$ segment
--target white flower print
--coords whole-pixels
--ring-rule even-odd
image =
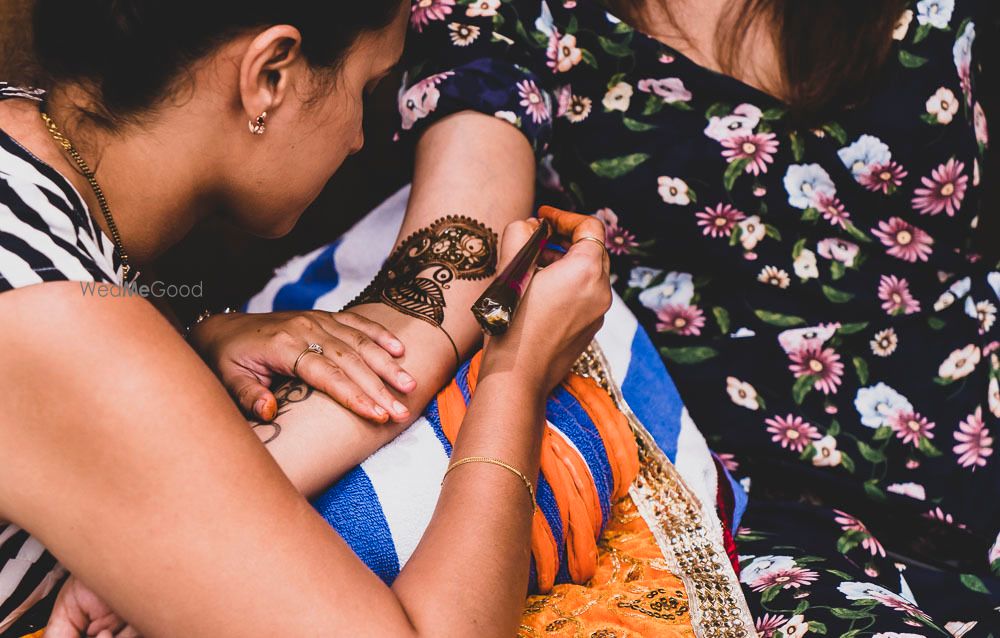
[[[755,411],[760,409],[757,390],[750,384],[731,376],[727,378],[727,391],[734,404]]]
[[[968,621],[964,622],[960,621],[952,621],[945,623],[945,629],[952,638],[961,638],[978,625],[978,621]]]
[[[981,105],[978,101],[974,104],[973,111],[974,128],[977,142],[984,147],[988,146],[989,139],[987,119],[985,113]]]
[[[642,305],[654,312],[659,312],[669,306],[676,306],[685,307],[690,305],[695,293],[693,281],[693,276],[689,273],[670,272],[660,285],[648,289],[639,295],[639,300]]]
[[[629,288],[639,288],[646,289],[663,271],[659,269],[644,267],[636,267],[630,272]]]
[[[820,349],[828,340],[832,338],[840,326],[839,322],[831,324],[823,324],[811,327],[792,329],[784,331],[778,335],[778,340],[785,353],[789,354],[808,349]]]
[[[926,491],[923,485],[911,482],[905,483],[897,483],[888,485],[885,489],[889,492],[909,497],[916,500],[926,501]]]
[[[740,241],[745,250],[750,251],[756,247],[758,243],[766,237],[766,228],[759,216],[753,215],[737,224],[741,230],[740,237]]]
[[[949,89],[945,87],[941,87],[926,101],[926,109],[929,114],[935,116],[939,124],[947,125],[951,123],[955,114],[958,112],[959,103],[953,92]]]
[[[981,360],[981,351],[979,347],[973,343],[963,348],[953,351],[939,368],[938,374],[943,379],[954,381],[965,377],[973,372]]]
[[[885,383],[881,382],[874,386],[859,389],[854,402],[855,407],[859,413],[863,425],[874,429],[885,426],[889,426],[896,415],[901,412],[913,412],[913,405],[902,395]]]
[[[971,70],[973,45],[976,37],[975,24],[970,20],[966,26],[964,31],[958,37],[953,48],[953,55],[962,90],[968,105],[972,105],[971,96]]]
[[[762,283],[774,286],[780,289],[785,289],[790,286],[791,280],[788,273],[784,270],[774,266],[765,266],[758,275],[758,281]]]
[[[577,40],[575,36],[567,34],[560,37],[559,32],[554,32],[551,38],[547,53],[548,61],[548,66],[552,69],[554,73],[564,73],[569,71],[575,66],[581,62],[583,57],[583,52],[577,45]]]
[[[976,302],[969,296],[966,300],[965,311],[967,315],[979,322],[979,334],[984,335],[990,331],[996,322],[997,312],[997,306],[987,300]]]
[[[665,176],[658,177],[658,193],[665,203],[683,206],[685,206],[691,203],[690,191],[688,185],[684,180]]]
[[[925,635],[906,632],[880,632],[873,635],[872,638],[926,638]]]
[[[998,299],[1000,299],[1000,272],[991,272],[987,277],[987,281],[991,288],[992,288]]]
[[[991,564],[1000,559],[1000,533],[998,533],[997,537],[994,543],[990,549],[988,555],[988,562]]]
[[[517,126],[518,120],[518,116],[514,112],[508,111],[498,111],[494,113],[494,116],[500,119],[508,122],[513,125]]]
[[[714,140],[721,142],[727,139],[752,134],[761,121],[763,113],[758,107],[750,104],[741,104],[735,108],[730,115],[722,117],[714,116],[710,118],[709,123],[705,130],[705,135]]]
[[[681,102],[688,102],[692,99],[692,95],[679,78],[666,78],[664,79],[644,79],[639,81],[637,85],[640,91],[648,93],[653,93],[661,97],[664,103],[671,104]]]
[[[427,77],[401,93],[398,100],[398,106],[401,119],[401,126],[403,130],[410,130],[418,120],[425,118],[437,108],[440,95],[437,86],[455,73],[449,71]]]
[[[790,556],[778,555],[766,555],[756,557],[740,571],[740,581],[747,584],[757,581],[770,574],[790,569],[796,566],[794,559]]]
[[[803,615],[799,614],[792,617],[786,624],[782,626],[780,630],[786,638],[799,638],[809,632],[809,623],[805,619]]]
[[[497,15],[497,10],[501,4],[501,0],[475,0],[466,8],[466,15],[469,17],[492,17]]]
[[[843,263],[847,267],[853,267],[860,252],[860,249],[858,245],[848,241],[834,238],[827,238],[819,242],[817,248],[820,256]]]
[[[473,43],[479,37],[481,30],[479,26],[473,25],[468,25],[456,22],[452,22],[448,26],[450,38],[454,45],[460,47],[466,47]]]
[[[792,164],[789,168],[784,178],[784,184],[789,196],[789,204],[796,208],[804,210],[808,208],[816,206],[817,198],[820,194],[825,195],[832,199],[836,194],[836,188],[828,173],[819,164],[797,165]]]
[[[954,0],[921,0],[917,5],[917,17],[918,23],[922,25],[927,24],[939,29],[946,29],[952,19],[954,8]]]
[[[988,399],[990,412],[996,417],[1000,419],[1000,381],[995,374],[990,380],[988,390]]]
[[[862,135],[852,144],[839,150],[838,155],[845,166],[850,169],[855,178],[859,179],[869,174],[873,166],[885,166],[891,163],[892,157],[889,147],[877,137],[870,135]]]
[[[842,461],[842,453],[837,448],[837,442],[834,437],[827,435],[817,441],[813,442],[815,453],[812,460],[813,465],[817,467],[835,467],[840,465]]]
[[[793,266],[796,275],[802,279],[814,279],[819,277],[819,273],[816,255],[814,252],[808,249],[802,249],[799,255],[795,260]]]
[[[898,21],[893,33],[893,38],[898,41],[902,41],[908,32],[914,16],[912,9],[906,9],[900,17],[899,21]]]
[[[870,343],[872,353],[880,357],[889,357],[895,352],[898,346],[898,336],[893,328],[888,328],[875,334]]]
[[[607,111],[619,111],[624,112],[628,110],[634,91],[632,86],[625,82],[619,82],[608,90],[603,99],[602,103]]]

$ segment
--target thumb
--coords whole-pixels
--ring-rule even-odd
[[[515,221],[507,225],[502,234],[500,245],[498,272],[502,272],[510,263],[521,249],[528,241],[533,233],[538,227],[540,222],[536,219],[532,219]]]
[[[277,401],[274,395],[258,376],[245,369],[241,369],[222,375],[223,383],[245,413],[263,422],[269,422],[275,418],[277,411]]]

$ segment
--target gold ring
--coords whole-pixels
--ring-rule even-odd
[[[304,351],[299,354],[294,363],[292,369],[292,376],[297,377],[297,367],[303,357],[310,353],[322,355],[324,351],[320,345],[315,343],[310,343]]]
[[[591,241],[597,243],[605,252],[609,252],[606,243],[602,240],[592,236],[584,236],[573,243],[580,243],[584,241]]]

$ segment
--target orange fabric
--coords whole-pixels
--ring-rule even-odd
[[[565,538],[567,567],[572,580],[577,583],[588,582],[597,570],[598,553],[597,542],[603,522],[599,493],[586,463],[577,450],[557,432],[548,427],[541,443],[540,468],[553,493]],[[594,423],[605,445],[613,480],[612,492],[614,500],[626,495],[639,470],[638,450],[628,422],[605,391],[592,380],[572,374],[563,383],[563,387],[578,401]],[[536,511],[532,521],[531,551],[536,564],[538,590],[545,593],[552,588],[559,569],[559,548],[548,522],[540,511]],[[438,395],[437,403],[443,432],[453,445],[468,409],[457,381],[453,380]],[[482,359],[482,351],[471,359],[467,381],[470,392],[475,392]]]
[[[694,638],[688,606],[688,598],[682,581],[670,573],[652,534],[630,498],[624,498],[615,505],[610,523],[601,537],[595,576],[588,585],[557,585],[550,594],[528,597],[518,634],[518,638],[619,638],[645,636],[661,638]]]
[[[33,633],[32,634],[23,636],[22,638],[43,638],[44,633],[45,629],[42,629],[37,632]]]

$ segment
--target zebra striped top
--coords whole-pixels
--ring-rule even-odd
[[[36,284],[57,281],[75,281],[120,282],[119,267],[113,244],[96,225],[84,201],[68,180],[17,143],[0,128],[0,293]],[[65,575],[65,571],[37,540],[16,526],[0,521],[0,636],[5,636],[34,604],[50,595]],[[41,101],[44,97],[39,91],[20,89],[0,82],[0,101],[17,98]]]

